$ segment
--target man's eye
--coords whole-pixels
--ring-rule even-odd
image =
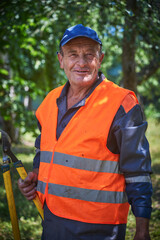
[[[71,54],[70,57],[76,57],[78,55],[76,54]]]
[[[91,53],[87,53],[89,54],[86,54],[86,57],[90,59],[91,59],[95,56]]]

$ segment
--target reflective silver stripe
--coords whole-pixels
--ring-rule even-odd
[[[118,173],[119,173],[118,164],[118,162],[112,161],[105,161],[92,159],[80,157],[75,156],[57,152],[54,153],[54,158],[53,162],[56,164],[59,164],[68,167],[85,170],[97,172]]]
[[[133,177],[126,177],[125,179],[126,183],[130,183],[143,182],[150,182],[151,184],[151,180],[150,176],[137,176]]]
[[[85,170],[97,172],[117,173],[119,173],[119,166],[118,162],[112,161],[105,161],[92,159],[80,157],[75,156],[67,154],[56,152],[54,154],[54,158],[53,162],[56,164],[62,165],[68,167]],[[52,156],[52,152],[46,151],[41,151],[40,158],[40,160],[41,162],[50,163]]]
[[[50,163],[52,158],[52,154],[54,153],[47,151],[41,151],[40,154],[40,160],[41,162]]]
[[[38,181],[37,187],[37,191],[38,191],[44,194],[45,193],[46,183],[41,181]]]
[[[95,190],[89,189],[79,188],[68,186],[61,185],[49,183],[48,188],[48,193],[56,196],[69,198],[82,200],[87,201],[105,203],[123,203],[128,202],[127,200],[127,196],[125,192],[121,192],[105,191]]]

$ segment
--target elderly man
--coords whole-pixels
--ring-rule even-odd
[[[39,149],[34,159],[34,171],[30,172],[24,181],[19,180],[18,184],[21,191],[28,200],[35,198],[35,185],[44,208],[44,215],[42,239],[69,240],[87,239],[92,240],[124,240],[129,206],[131,205],[132,211],[136,218],[136,229],[135,240],[149,240],[149,220],[151,213],[151,202],[152,186],[150,178],[151,168],[148,143],[144,134],[148,123],[143,121],[141,109],[134,93],[118,86],[108,80],[99,71],[104,55],[101,50],[102,44],[96,32],[90,28],[79,24],[66,30],[60,43],[60,51],[58,55],[60,66],[64,71],[68,79],[66,84],[51,91],[41,104],[36,113],[41,134],[36,140],[35,146]]]

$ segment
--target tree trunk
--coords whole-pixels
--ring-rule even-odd
[[[12,142],[17,143],[19,142],[19,133],[18,129],[15,128],[13,123],[12,120],[9,120],[5,121],[4,119],[4,131],[6,131],[10,137]]]
[[[135,59],[136,43],[135,45],[136,37],[136,23],[135,25],[137,11],[136,0],[128,0],[126,1],[128,12],[125,18],[125,26],[123,36],[122,52],[123,50],[122,56],[122,60],[123,78],[123,82],[124,88],[130,89],[136,93],[137,93],[137,83],[135,65]]]

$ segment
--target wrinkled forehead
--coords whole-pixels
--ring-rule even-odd
[[[76,38],[71,40],[62,47],[62,49],[75,48],[89,48],[98,49],[96,50],[100,49],[100,44],[93,40],[89,38],[85,37],[78,37]]]

